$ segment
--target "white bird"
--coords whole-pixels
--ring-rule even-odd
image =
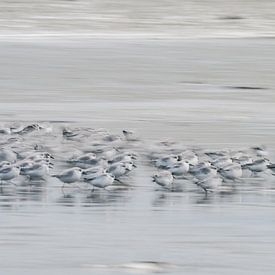
[[[90,168],[92,166],[107,166],[108,163],[107,162],[104,158],[97,158],[95,154],[91,153],[72,159],[68,160],[67,162],[84,169]]]
[[[80,163],[91,164],[91,162],[92,162],[96,159],[96,155],[93,153],[88,153],[86,154],[78,157],[74,157],[67,161],[70,163]]]
[[[4,166],[4,167],[0,169],[0,180],[2,185],[2,181],[8,181],[13,179],[19,176],[20,172],[20,168],[13,166]]]
[[[208,191],[212,191],[218,189],[222,184],[222,179],[219,177],[208,177],[208,178],[201,180],[195,180],[194,183],[201,188],[207,193]]]
[[[220,169],[221,168],[230,164],[232,164],[233,160],[232,162],[232,159],[226,156],[222,157],[220,157],[211,162],[213,166],[214,166]]]
[[[225,166],[219,170],[220,175],[224,178],[226,179],[233,180],[237,180],[241,178],[242,176],[242,169],[240,164],[234,163],[235,164],[230,164],[226,166]]]
[[[155,165],[157,168],[166,169],[172,166],[178,162],[179,160],[179,156],[173,155],[172,156],[168,156],[157,159],[153,161]]]
[[[180,161],[182,162],[179,162],[175,164],[171,167],[168,168],[168,170],[173,174],[171,175],[177,176],[181,176],[186,174],[189,170],[189,163],[184,161]]]
[[[251,164],[253,161],[252,157],[244,155],[241,156],[237,158],[238,157],[234,157],[233,159],[233,162],[240,164],[242,166],[247,164]]]
[[[173,189],[173,180],[174,180],[173,176],[170,171],[161,171],[160,173],[153,176],[153,182],[154,182],[163,187],[167,189]]]
[[[268,152],[265,147],[266,146],[254,146],[256,147],[251,147],[251,149],[256,155],[256,156],[265,158],[266,157],[268,156]]]
[[[193,152],[191,151],[187,151],[180,154],[178,159],[179,161],[183,160],[189,163],[189,164],[194,166],[198,164],[199,163],[199,159],[197,155]]]
[[[246,168],[255,173],[259,172],[263,172],[267,169],[267,165],[269,165],[269,161],[265,159],[259,159],[257,160],[256,160],[251,163],[246,164],[242,167],[245,168]]]
[[[43,163],[34,163],[29,167],[22,167],[20,173],[22,175],[28,176],[29,178],[29,180],[44,180],[48,178],[49,174],[49,168],[47,164]]]
[[[110,166],[107,170],[107,172],[114,176],[117,181],[121,176],[122,176],[126,175],[128,172],[129,171],[128,168],[127,168],[125,163],[121,163],[122,162],[118,163],[115,163]]]
[[[57,178],[65,184],[65,183],[69,184],[80,181],[82,173],[82,169],[78,167],[73,167],[75,168],[68,169],[64,171],[60,174],[58,174],[52,175],[52,176]],[[64,185],[63,186],[64,188]]]
[[[191,172],[190,170],[190,174],[194,176],[197,180],[202,181],[208,178],[211,178],[216,176],[217,174],[217,170],[211,167],[201,167],[197,169],[193,169]]]
[[[133,153],[125,152],[127,153],[122,153],[118,155],[117,155],[112,159],[108,161],[108,162],[112,164],[112,163],[123,162],[131,162],[135,159],[136,159],[135,155]]]
[[[110,174],[105,172],[105,173],[100,174],[95,176],[96,177],[88,178],[84,178],[85,182],[89,183],[90,184],[95,187],[100,188],[105,188],[111,185],[113,185],[115,178],[114,176]]]
[[[82,171],[82,178],[88,179],[93,178],[104,173],[105,171],[106,173],[106,168],[99,166],[94,166],[96,167],[91,167]]]

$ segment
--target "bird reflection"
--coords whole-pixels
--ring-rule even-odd
[[[95,191],[90,193],[82,202],[82,206],[86,207],[90,207],[96,205],[112,205],[117,203],[121,203],[123,204],[127,202],[129,198],[127,192],[116,191],[104,192],[104,190],[97,190]]]

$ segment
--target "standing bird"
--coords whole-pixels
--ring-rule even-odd
[[[208,178],[201,180],[195,180],[194,183],[201,188],[207,193],[210,191],[213,191],[219,188],[222,184],[222,179],[219,177],[208,177]]]
[[[46,163],[40,162],[42,163],[34,163],[28,167],[22,167],[20,173],[22,175],[29,177],[29,180],[46,180],[49,175],[49,167]]]
[[[167,189],[172,190],[174,186],[173,185],[173,180],[174,180],[173,176],[170,171],[162,171],[158,174],[153,176],[153,182],[154,182],[163,187]]]
[[[115,178],[114,176],[106,172],[105,172],[101,174],[91,178],[85,178],[84,176],[84,181],[88,183],[94,187],[106,189],[105,188],[111,185],[113,185]]]
[[[80,181],[82,173],[82,169],[78,167],[73,167],[75,168],[68,169],[64,171],[60,174],[58,174],[52,175],[52,176],[57,178],[64,183],[62,187],[63,188],[66,183],[69,184]]]
[[[240,164],[234,163],[236,164],[230,164],[218,170],[218,171],[220,174],[224,179],[235,180],[239,180],[242,176],[242,168]]]
[[[186,174],[189,170],[189,163],[184,161],[180,162],[179,162],[168,168],[168,170],[173,174],[171,175],[178,176],[182,176]]]
[[[0,169],[0,179],[1,185],[3,181],[9,181],[19,176],[20,172],[20,168],[13,166],[4,166],[4,167]]]
[[[255,174],[260,172],[264,172],[268,167],[269,163],[269,161],[265,159],[259,159],[257,160],[256,160],[251,163],[250,163],[243,165],[243,168],[246,168],[253,172]]]
[[[126,167],[128,166],[124,163],[120,162],[119,163],[115,163],[110,166],[107,170],[107,172],[111,174],[113,177],[114,175],[115,180],[119,181],[119,178],[125,175],[129,172],[129,168]]]

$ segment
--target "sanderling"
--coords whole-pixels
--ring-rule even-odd
[[[108,173],[105,172],[101,174],[91,178],[88,178],[84,177],[84,181],[90,184],[95,187],[101,188],[105,188],[113,184],[115,179],[116,178],[112,175]]]
[[[82,178],[87,178],[85,179],[93,178],[104,173],[105,171],[106,173],[106,168],[105,168],[101,166],[94,166],[96,167],[91,167],[82,171]]]
[[[186,174],[189,170],[189,163],[184,161],[180,161],[182,162],[179,162],[175,164],[171,167],[168,168],[168,170],[173,174],[171,175],[177,176],[181,176]]]
[[[174,179],[172,173],[169,171],[161,171],[160,173],[153,176],[153,182],[154,182],[163,187],[167,189],[173,189],[173,181]]]
[[[235,164],[230,164],[218,170],[219,174],[225,179],[234,180],[239,180],[242,176],[242,168],[240,164],[234,163]]]
[[[29,167],[21,167],[21,169],[20,174],[28,177],[30,181],[35,180],[44,180],[48,178],[49,174],[49,167],[47,164],[43,163],[32,163],[34,164]]]
[[[69,160],[66,162],[75,164],[80,163],[91,164],[91,162],[92,162],[96,159],[96,155],[93,153],[88,153],[86,154],[81,156],[75,157],[73,157]]]
[[[82,173],[82,169],[78,167],[73,167],[75,168],[68,169],[64,171],[60,174],[58,174],[52,175],[52,176],[57,178],[65,184],[67,183],[68,184],[74,183],[80,181]],[[64,188],[64,185],[63,186]]]
[[[252,157],[245,155],[241,155],[243,156],[237,157],[232,158],[233,162],[236,163],[240,164],[242,166],[247,164],[251,164],[253,161]]]
[[[217,169],[210,167],[204,166],[202,166],[196,169],[196,167],[189,171],[189,173],[193,176],[198,180],[201,181],[206,179],[210,177],[215,177],[217,174]]]
[[[222,184],[222,179],[219,177],[209,177],[202,180],[195,180],[194,183],[204,190],[207,194],[208,191],[213,191],[219,188]]]
[[[111,164],[121,162],[130,162],[134,160],[135,158],[136,160],[136,158],[135,154],[127,152],[125,153],[120,153],[120,154],[115,156],[110,160],[107,162]]]
[[[256,156],[265,158],[266,157],[268,156],[268,151],[267,151],[265,146],[254,146],[256,147],[251,147],[251,149],[256,155]]]
[[[127,174],[129,170],[128,169],[126,166],[126,164],[124,163],[118,162],[120,163],[115,163],[108,167],[107,172],[114,176],[117,181],[120,177],[121,177]]]
[[[19,176],[20,172],[20,168],[13,166],[4,166],[4,167],[0,169],[0,180],[2,185],[2,181],[8,181],[13,179]]]
[[[216,159],[212,161],[211,160],[211,164],[217,168],[219,168],[219,169],[230,164],[232,164],[232,162],[233,162],[231,158],[227,156],[223,156],[225,157],[221,157]]]
[[[155,165],[157,168],[166,169],[172,166],[178,162],[179,160],[179,156],[172,155],[174,156],[168,156],[164,157],[154,160],[153,161]]]
[[[189,164],[194,166],[198,164],[199,163],[199,159],[197,155],[191,151],[186,151],[179,155],[179,156],[178,160],[180,161],[182,160],[188,162]]]
[[[211,158],[213,160],[223,157],[224,157],[228,156],[229,152],[228,150],[221,150],[217,151],[209,150],[205,152],[204,153],[204,154]]]
[[[243,165],[243,168],[247,168],[251,171],[255,173],[262,172],[264,172],[267,168],[268,163],[269,165],[269,161],[265,159],[260,159],[256,160],[251,163],[250,163]]]

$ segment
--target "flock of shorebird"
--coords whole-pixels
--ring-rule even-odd
[[[96,188],[106,189],[110,186],[127,183],[127,176],[137,167],[137,158],[146,156],[143,161],[139,160],[139,164],[143,165],[148,164],[152,165],[159,171],[152,178],[153,182],[168,190],[175,191],[175,181],[188,180],[206,192],[219,189],[222,185],[233,184],[246,178],[257,177],[263,173],[273,175],[275,171],[275,165],[270,162],[267,151],[264,146],[253,147],[240,150],[207,150],[200,148],[186,148],[170,142],[162,142],[146,148],[141,151],[141,144],[145,146],[132,131],[123,130],[121,135],[110,134],[104,129],[93,129],[85,127],[71,128],[60,126],[55,128],[50,124],[34,124],[13,124],[0,128],[0,184],[7,183],[17,184],[18,178],[33,185],[37,182],[47,181],[51,178],[56,178],[63,183],[63,187],[70,184],[84,182],[90,186],[92,191]]]
[[[170,147],[168,144],[164,143],[165,153],[156,151],[149,156],[155,167],[161,170],[159,173],[153,176],[153,181],[155,182],[164,188],[173,190],[175,186],[174,182],[177,180],[188,180],[195,184],[206,192],[213,190],[221,189],[223,187],[234,186],[237,182],[241,183],[244,179],[255,178],[265,175],[275,175],[275,165],[271,163],[268,158],[268,153],[265,147],[261,146],[246,148],[239,150],[231,150],[227,149],[221,150],[207,150],[199,148],[187,149],[183,150]]]

